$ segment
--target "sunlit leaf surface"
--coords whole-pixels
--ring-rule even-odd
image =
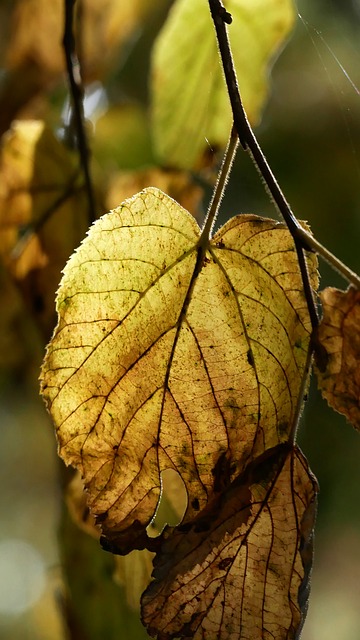
[[[193,218],[175,202],[156,189],[149,188],[94,224],[84,242],[68,263],[57,297],[59,324],[48,351],[43,370],[43,392],[57,428],[60,451],[66,462],[78,466],[84,477],[92,510],[101,518],[104,531],[128,532],[151,521],[159,495],[159,472],[169,466],[181,473],[190,497],[197,498],[198,508],[188,505],[187,520],[205,506],[217,482],[229,483],[251,460],[266,449],[288,439],[297,411],[298,396],[306,362],[310,325],[292,240],[282,224],[247,214],[231,220],[215,235],[201,264],[198,259],[199,227]],[[136,544],[131,533],[128,544]]]

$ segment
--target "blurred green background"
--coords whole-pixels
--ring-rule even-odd
[[[257,135],[273,170],[297,216],[309,222],[316,237],[353,269],[360,271],[360,0],[298,0],[297,7],[303,18],[297,20],[293,35],[277,61],[272,72],[272,91]],[[61,506],[61,494],[53,431],[37,392],[37,370],[42,358],[41,341],[35,330],[26,328],[27,351],[31,356],[30,369],[2,367],[0,377],[0,636],[4,640],[64,640],[65,634],[57,604],[60,600],[61,588],[57,531]],[[360,579],[360,438],[344,419],[329,409],[313,383],[300,426],[299,441],[320,484],[320,491],[311,600],[302,640],[360,640],[360,610],[358,602]],[[251,212],[272,216],[276,215],[247,156],[239,152],[229,189],[222,207],[222,221],[239,212]],[[128,55],[110,79],[109,94],[116,97],[121,77],[121,92],[141,102],[147,99],[146,88],[138,83],[143,74],[132,70],[148,67],[148,54],[163,13],[143,27],[129,48]],[[327,266],[321,263],[321,285],[347,286]],[[358,89],[354,88],[336,61],[336,56]],[[6,314],[6,300],[0,302],[0,314]],[[18,323],[27,323],[23,316]]]

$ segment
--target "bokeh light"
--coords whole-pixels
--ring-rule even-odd
[[[19,615],[23,613],[35,604],[42,595],[45,585],[45,566],[42,557],[38,551],[26,541],[13,539],[0,540],[0,614],[5,615]]]

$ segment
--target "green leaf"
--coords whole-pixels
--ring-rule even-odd
[[[206,0],[177,0],[174,5],[154,47],[152,66],[153,134],[156,148],[162,162],[171,166],[192,168],[209,145],[224,146],[227,141],[232,121],[230,106],[221,69],[215,34]],[[232,15],[233,21],[229,28],[229,35],[243,102],[250,121],[254,125],[258,124],[268,91],[268,74],[270,64],[292,28],[295,16],[293,0],[228,0],[225,7]]]

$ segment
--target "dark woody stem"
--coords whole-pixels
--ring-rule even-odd
[[[262,177],[271,196],[284,219],[293,238],[301,272],[306,299],[313,328],[318,325],[318,317],[306,262],[304,251],[312,249],[302,233],[301,237],[298,232],[301,228],[277,182],[252,130],[245,113],[240,95],[228,37],[226,25],[231,22],[231,17],[223,6],[220,0],[209,0],[210,9],[216,32],[218,44],[229,96],[233,113],[234,125],[243,148],[249,151],[251,157]]]
[[[65,55],[67,72],[69,82],[73,113],[77,139],[77,145],[82,169],[83,173],[88,202],[88,207],[89,225],[96,219],[95,201],[89,166],[89,150],[85,128],[84,119],[83,99],[84,93],[81,80],[79,62],[76,51],[75,39],[73,29],[73,17],[75,0],[64,0],[65,17],[64,24],[63,46]]]

